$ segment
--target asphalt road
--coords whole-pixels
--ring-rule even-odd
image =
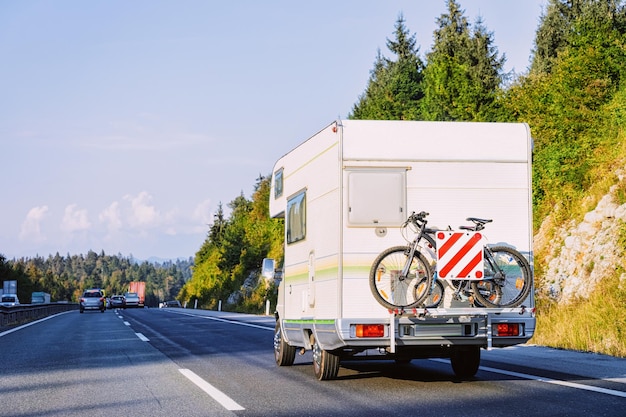
[[[274,364],[272,341],[274,322],[272,317],[182,309],[129,309],[104,312],[68,312],[0,334],[0,416],[365,416],[626,416],[626,360],[599,355],[557,350],[527,345],[482,352],[481,368],[472,380],[460,380],[455,377],[447,360],[415,360],[404,366],[389,361],[343,362],[337,380],[319,382],[314,376],[309,352],[297,357],[293,367],[278,367]]]

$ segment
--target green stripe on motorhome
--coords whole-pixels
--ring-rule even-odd
[[[368,278],[371,266],[372,265],[348,265],[344,264],[343,269],[345,275],[349,275],[355,277],[361,277]],[[338,275],[339,271],[338,266],[334,265],[326,268],[315,268],[315,274],[318,281],[329,279],[335,279]],[[284,278],[286,282],[294,283],[307,281],[309,276],[308,271],[306,267],[301,269],[295,273],[291,273],[291,271],[287,272]]]
[[[291,324],[324,324],[333,325],[336,321],[331,319],[329,320],[316,320],[310,319],[312,320],[284,320],[283,322],[286,324],[290,323]]]

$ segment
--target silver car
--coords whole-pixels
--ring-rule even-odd
[[[105,309],[105,298],[101,290],[95,289],[85,290],[80,300],[80,313],[82,313],[86,310],[99,310],[104,313]]]
[[[125,306],[125,300],[124,296],[120,295],[114,295],[110,298],[110,302],[108,308],[112,309],[117,308],[124,308]]]
[[[139,297],[137,293],[133,292],[128,292],[124,294],[125,304],[124,308],[138,308],[139,306]]]

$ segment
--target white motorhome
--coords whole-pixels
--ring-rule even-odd
[[[525,255],[532,264],[531,170],[532,141],[528,125],[518,123],[440,122],[339,120],[332,123],[279,159],[274,166],[270,198],[270,216],[285,219],[284,261],[278,266],[272,260],[264,260],[264,274],[271,276],[277,266],[280,276],[274,344],[277,365],[293,365],[296,350],[312,350],[315,376],[321,380],[336,378],[341,361],[381,357],[403,362],[416,358],[450,358],[454,372],[461,377],[473,376],[479,367],[481,348],[503,347],[524,343],[534,335],[535,323],[533,290],[521,306],[514,308],[486,308],[453,299],[449,288],[445,290],[443,303],[435,308],[418,308],[407,311],[388,310],[376,301],[369,287],[369,274],[374,260],[384,249],[406,243],[400,233],[400,227],[411,212],[429,212],[429,226],[452,227],[467,224],[466,218],[473,216],[494,220],[484,231],[490,243],[506,243]]]

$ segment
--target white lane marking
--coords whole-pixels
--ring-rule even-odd
[[[274,328],[242,322],[234,320],[228,320],[214,317],[197,315],[195,314],[176,312],[169,312],[171,313],[190,316],[191,317],[213,320],[227,323],[257,328],[265,330],[269,330],[274,331]]]
[[[141,333],[137,332],[135,333],[137,337],[141,340],[145,342],[149,342],[149,339]]]
[[[126,326],[130,326],[130,323],[126,321],[123,322]]]
[[[558,385],[605,394],[626,398],[626,392],[609,389],[582,384],[549,378],[541,377],[533,375],[498,369],[489,367],[480,366],[479,369],[488,372],[496,373],[523,379],[526,379]],[[443,359],[431,359],[431,360],[444,363],[448,363],[448,361]]]
[[[67,311],[51,315],[37,320],[32,322],[30,322],[0,333],[0,337],[4,336],[32,325],[39,323],[57,316],[64,314],[72,313],[72,312],[76,310],[69,310],[71,311]]]
[[[528,379],[558,385],[600,393],[626,398],[626,392],[625,392],[587,385],[565,381],[548,378],[540,377],[532,375],[514,372],[481,366],[479,369],[489,372],[502,374],[515,377]]]
[[[178,369],[181,373],[219,403],[225,408],[230,411],[245,410],[245,409],[229,397],[207,382],[192,371],[188,369]]]

